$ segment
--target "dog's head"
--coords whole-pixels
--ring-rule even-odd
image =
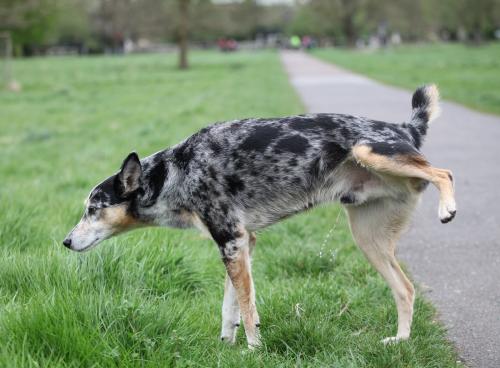
[[[142,225],[135,212],[135,203],[141,190],[141,182],[142,168],[138,155],[134,152],[127,156],[122,165],[121,170],[98,185],[92,190],[86,202],[85,212],[79,222],[62,242],[66,247],[72,250],[81,252],[91,249],[102,241],[115,235]]]

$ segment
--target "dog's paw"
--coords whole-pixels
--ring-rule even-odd
[[[389,337],[385,338],[381,341],[384,345],[388,345],[395,344],[408,339],[408,337],[400,336],[392,336],[394,337]]]
[[[260,342],[260,340],[257,341],[252,343],[253,344],[248,344],[248,350],[253,351],[257,350],[258,349],[262,346]]]
[[[240,325],[239,323],[232,323],[228,322],[230,323],[224,323],[222,329],[220,337],[221,341],[228,344],[232,345],[236,343],[236,338],[237,330]]]
[[[451,201],[447,203],[440,203],[439,210],[439,215],[440,221],[444,224],[449,222],[453,220],[456,214],[456,205],[454,201]]]
[[[220,337],[221,341],[225,343],[230,345],[234,345],[236,341],[236,336],[234,335],[232,336],[222,336]]]
[[[261,341],[260,335],[258,331],[257,331],[256,335],[252,338],[248,338],[247,336],[248,348],[249,350],[253,351],[261,347],[262,346]]]

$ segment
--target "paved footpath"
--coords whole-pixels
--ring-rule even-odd
[[[412,276],[438,308],[440,318],[447,327],[451,340],[455,343],[461,356],[470,367],[500,367],[500,117],[478,113],[454,103],[442,102],[442,116],[431,125],[422,150],[434,166],[451,169],[454,173],[456,184],[457,216],[453,222],[442,226],[437,217],[438,197],[434,187],[429,187],[416,213],[410,230],[403,238],[400,245],[398,255],[408,266]],[[349,72],[300,52],[282,52],[281,57],[291,81],[309,112],[333,112],[353,114],[391,122],[402,122],[409,119],[411,108],[411,92],[381,84],[365,77]]]

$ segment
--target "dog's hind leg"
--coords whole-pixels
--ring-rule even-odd
[[[222,321],[221,340],[233,344],[235,343],[237,330],[240,324],[240,310],[236,291],[227,272],[226,274],[222,311]],[[256,243],[256,238],[254,234],[250,232],[249,237],[249,250],[250,258]]]
[[[395,257],[396,243],[400,233],[404,228],[417,201],[418,196],[409,194],[405,200],[388,198],[375,200],[358,206],[350,206],[346,208],[349,218],[351,230],[355,241],[370,262],[387,282],[394,296],[398,314],[398,327],[396,336],[383,339],[384,343],[394,342],[409,339],[413,313],[414,288],[401,269]]]
[[[456,211],[456,205],[454,196],[453,179],[451,171],[432,167],[420,153],[414,148],[408,144],[404,143],[393,144],[383,143],[376,143],[374,144],[367,144],[357,145],[352,148],[352,154],[356,161],[361,165],[378,173],[396,177],[412,179],[416,178],[430,182],[436,186],[440,193],[439,212],[438,210],[439,217],[442,223],[446,223],[450,221],[455,217]],[[410,179],[407,184],[413,184]]]

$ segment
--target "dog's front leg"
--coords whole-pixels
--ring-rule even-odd
[[[233,344],[235,343],[236,339],[237,330],[240,324],[240,310],[236,291],[228,274],[226,274],[223,303],[222,308],[222,317],[221,340]],[[254,249],[256,242],[256,238],[254,234],[250,232],[249,237],[249,253],[251,258],[253,249]]]
[[[240,324],[240,311],[236,291],[232,284],[231,280],[228,274],[226,274],[223,303],[222,308],[222,321],[221,340],[228,343],[233,344],[235,343],[237,330]]]
[[[250,234],[246,231],[240,231],[237,237],[226,242],[221,250],[228,275],[234,288],[240,309],[241,314],[249,348],[253,348],[260,345],[259,326],[259,318],[255,303],[255,293],[253,281],[251,273],[250,250]]]

